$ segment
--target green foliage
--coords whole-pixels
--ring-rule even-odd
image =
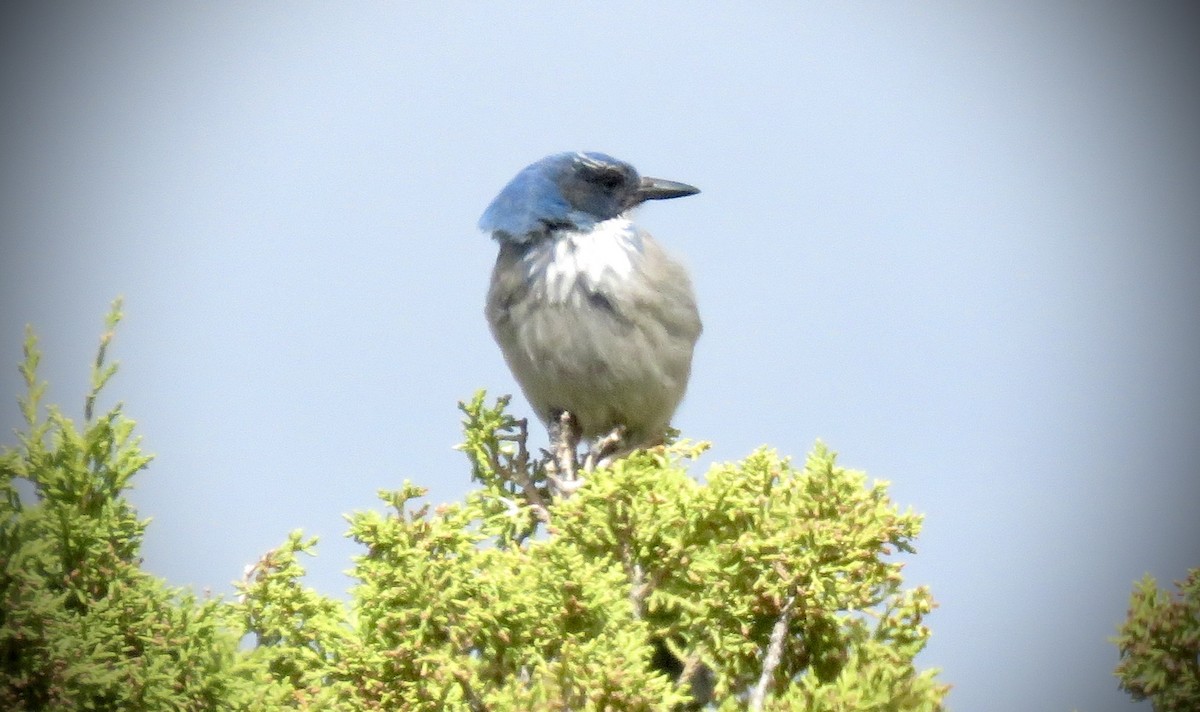
[[[97,418],[91,416],[97,394],[116,369],[105,365],[103,351],[120,316],[120,304],[113,306],[92,375],[92,389],[86,400],[84,425],[78,426],[55,407],[48,408],[43,419],[40,401],[46,386],[35,377],[40,356],[32,332],[27,333],[22,371],[29,393],[20,403],[26,427],[16,448],[7,448],[0,457],[0,560],[0,708],[8,710],[76,709],[201,710],[237,705],[237,636],[229,608],[215,601],[199,601],[189,592],[172,589],[140,570],[138,554],[145,525],[122,495],[133,475],[149,463],[119,405]],[[32,490],[32,497],[21,497],[19,483]]]
[[[1158,588],[1155,579],[1148,575],[1136,584],[1131,596],[1128,617],[1113,640],[1119,648],[1121,659],[1114,673],[1119,679],[1121,687],[1136,700],[1151,699],[1156,712],[1188,712],[1200,709],[1200,568],[1190,569],[1186,581],[1177,582],[1178,597]]]
[[[357,583],[343,602],[305,587],[301,560],[316,544],[298,532],[246,570],[235,601],[203,600],[169,586],[139,570],[138,552],[144,527],[122,493],[148,462],[119,406],[93,419],[96,395],[116,370],[103,357],[120,309],[115,304],[95,366],[82,429],[51,407],[41,419],[36,343],[29,335],[23,367],[29,395],[20,402],[28,430],[3,454],[0,508],[0,709],[662,710],[667,709],[939,710],[948,687],[912,662],[930,636],[923,619],[935,605],[927,588],[903,588],[897,553],[910,553],[922,519],[893,505],[883,484],[837,466],[833,453],[818,444],[801,468],[767,450],[713,469],[701,485],[686,470],[706,445],[682,442],[641,452],[584,475],[586,482],[565,499],[556,495],[542,461],[526,450],[525,424],[505,413],[505,398],[489,406],[482,393],[463,405],[466,454],[479,487],[459,503],[431,507],[416,484],[380,493],[385,509],[351,514],[349,535],[364,547],[350,572]]]

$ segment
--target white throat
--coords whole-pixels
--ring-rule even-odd
[[[604,284],[627,280],[637,271],[643,248],[642,236],[629,219],[618,217],[598,223],[589,231],[563,231],[556,234],[553,238],[531,248],[524,257],[529,279],[541,289],[543,298],[553,303],[565,303],[600,291]]]

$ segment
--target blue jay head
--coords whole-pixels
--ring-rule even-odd
[[[486,209],[479,222],[480,229],[493,234],[498,240],[523,243],[557,229],[588,230],[597,223],[617,217],[646,200],[681,197],[698,193],[699,189],[682,183],[640,176],[631,165],[598,152],[565,152],[546,157],[526,167],[506,185]]]

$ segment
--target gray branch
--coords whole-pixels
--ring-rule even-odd
[[[751,694],[748,708],[756,712],[762,709],[768,692],[772,682],[774,673],[781,661],[784,644],[790,624],[792,611],[797,597],[794,594],[788,597],[772,630],[767,650],[764,656],[763,667],[760,677]]]

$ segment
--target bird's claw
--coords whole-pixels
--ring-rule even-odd
[[[606,467],[611,464],[621,452],[626,430],[625,426],[619,424],[607,434],[595,442],[590,449],[585,459],[583,468],[585,472],[591,472],[598,467]]]
[[[561,498],[566,498],[573,494],[586,483],[585,479],[576,475],[573,479],[567,480],[562,479],[551,473],[547,473],[547,477],[555,493]]]
[[[575,419],[568,411],[563,411],[549,424],[550,451],[545,452],[547,477],[554,491],[561,497],[567,497],[577,491],[584,481],[579,472],[589,473],[600,467],[607,467],[624,452],[626,429],[624,425],[617,425],[607,435],[593,442],[581,464],[576,455],[582,434]]]
[[[556,492],[563,497],[570,496],[582,483],[578,476],[578,464],[576,460],[576,452],[581,435],[579,427],[573,415],[567,411],[563,411],[549,423],[550,444],[551,450],[547,470],[547,476]]]

